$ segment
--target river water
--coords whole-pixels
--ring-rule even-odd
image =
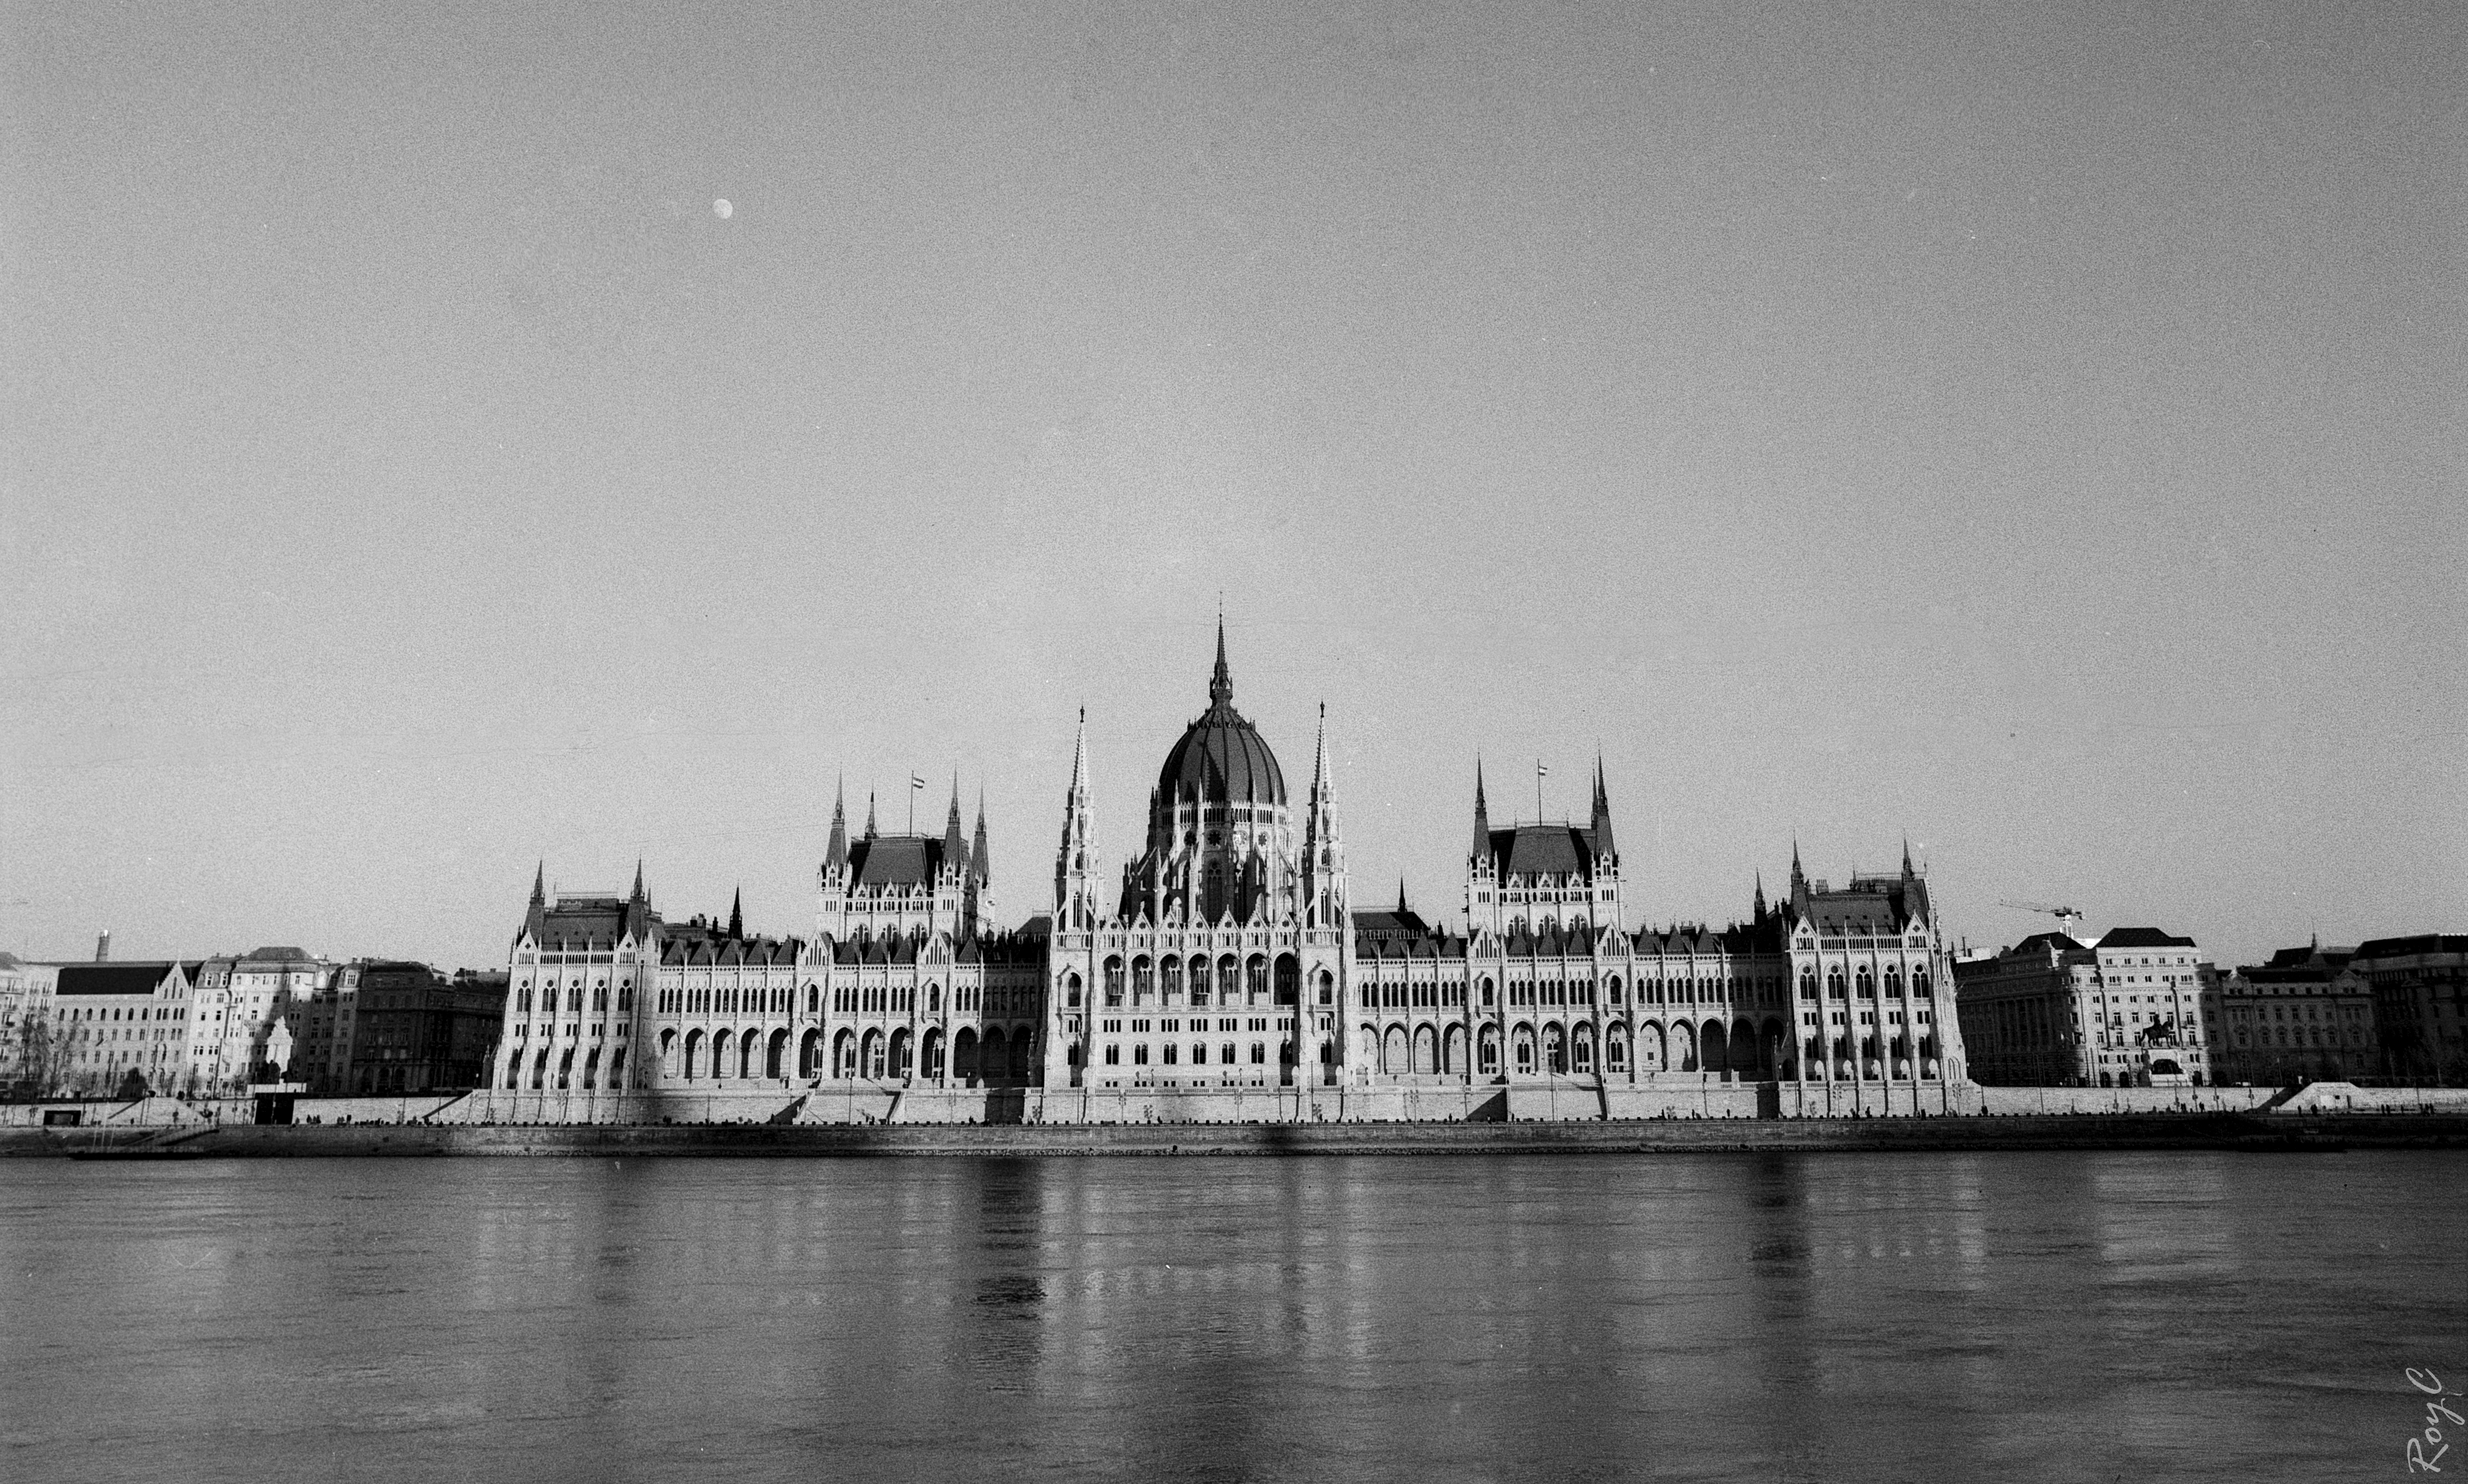
[[[2423,1413],[2410,1366],[2468,1390],[2468,1158],[2441,1153],[2017,1153],[1991,1154],[565,1161],[545,1159],[211,1161],[156,1167],[9,1159],[0,1171],[0,1473],[11,1479],[2315,1479],[2396,1477]],[[2447,1461],[2468,1475],[2468,1430]]]

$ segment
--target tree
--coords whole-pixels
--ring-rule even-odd
[[[11,1062],[9,1083],[11,1095],[33,1100],[53,1096],[60,1090],[87,1039],[84,1026],[71,1022],[58,1022],[51,1006],[30,1012],[20,1019],[8,1049]]]

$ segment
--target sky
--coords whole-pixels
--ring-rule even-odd
[[[326,954],[502,965],[537,863],[563,890],[623,889],[638,861],[665,916],[722,911],[742,888],[749,927],[806,936],[836,788],[897,830],[985,797],[997,912],[1017,923],[1049,898],[1077,713],[1085,706],[1105,853],[1134,856],[1156,767],[1205,697],[1221,604],[1239,705],[1304,791],[1322,702],[1356,901],[1458,919],[1477,760],[1494,815],[1582,816],[1602,760],[1635,925],[1743,917],[1755,881],[1893,867],[1908,836],[1952,933],[1989,947],[2055,925],[2013,901],[2189,933],[2225,965],[2289,944],[2468,928],[2468,616],[2461,413],[2468,404],[2468,7],[2051,3],[2028,7],[1799,5],[0,6],[0,947],[29,957],[197,955],[283,942]]]

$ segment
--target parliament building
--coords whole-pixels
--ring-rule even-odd
[[[965,833],[956,786],[941,835],[879,832],[872,809],[855,835],[837,800],[807,939],[748,935],[738,913],[671,925],[651,908],[639,866],[628,895],[549,895],[541,872],[510,953],[507,1008],[489,1095],[519,1118],[740,1117],[940,1119],[1483,1117],[1512,1093],[1562,1116],[1636,1116],[1744,1085],[1887,1111],[1939,1108],[1965,1080],[1948,944],[1907,849],[1899,872],[1812,882],[1794,853],[1787,891],[1729,925],[1632,926],[1607,782],[1597,767],[1588,823],[1494,823],[1478,768],[1464,868],[1462,932],[1428,923],[1406,905],[1358,909],[1350,888],[1322,710],[1306,792],[1294,800],[1275,751],[1237,708],[1222,626],[1206,707],[1164,755],[1137,857],[1112,866],[1100,849],[1084,712],[1049,892],[1021,925],[997,926],[982,802]]]

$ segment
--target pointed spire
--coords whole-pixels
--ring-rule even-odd
[[[1478,757],[1477,764],[1476,797],[1474,808],[1474,839],[1471,855],[1477,859],[1485,856],[1490,849],[1490,831],[1481,765]]]
[[[536,870],[536,879],[530,901],[532,906],[545,906],[544,871],[544,856],[539,862]]]
[[[1752,921],[1761,922],[1768,916],[1768,905],[1762,883],[1761,868],[1756,871],[1753,903]]]
[[[1405,878],[1401,875],[1399,886],[1399,892],[1397,911],[1401,916],[1408,911]]]
[[[980,886],[990,883],[989,851],[983,789],[981,786],[970,856],[971,876],[972,880]]]
[[[1326,705],[1322,701],[1319,706],[1311,804],[1313,820],[1315,824],[1333,802],[1333,779],[1326,739]]]
[[[1794,840],[1790,890],[1793,898],[1795,902],[1807,890],[1807,881],[1802,865],[1798,843],[1794,834]]]
[[[645,901],[645,890],[642,859],[638,856],[637,868],[628,902],[639,903]]]
[[[825,865],[827,870],[836,870],[846,865],[848,858],[848,842],[844,801],[845,789],[843,774],[836,790],[834,813]]]
[[[1915,876],[1908,838],[1907,834],[1903,837],[1902,875],[1907,881]]]
[[[1606,783],[1604,779],[1601,760],[1598,754],[1593,792],[1592,816],[1590,823],[1594,853],[1597,858],[1616,860],[1617,853],[1613,838],[1611,820]]]
[[[1230,706],[1232,688],[1226,655],[1223,620],[1221,610],[1218,626],[1216,660],[1209,692],[1213,708]]]
[[[876,800],[874,791],[869,789],[868,812],[862,836],[869,841],[878,835],[876,810]]]
[[[1069,796],[1076,801],[1087,786],[1087,756],[1085,727],[1085,707],[1079,708]]]
[[[727,937],[732,940],[742,940],[743,936],[742,906],[742,884],[736,890],[733,900],[727,926]]]
[[[965,856],[966,842],[964,837],[958,788],[958,776],[955,768],[943,844],[943,859],[945,868],[965,873]]]

